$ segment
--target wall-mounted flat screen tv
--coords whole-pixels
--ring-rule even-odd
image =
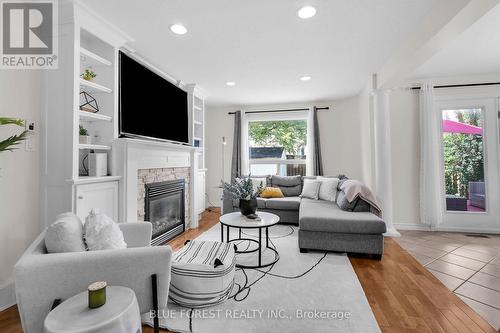
[[[120,51],[119,56],[119,133],[120,137],[130,137],[169,141],[185,144],[189,143],[188,97],[185,91]]]

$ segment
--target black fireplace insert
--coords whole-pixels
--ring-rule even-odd
[[[145,221],[152,223],[153,231],[151,245],[160,245],[164,244],[176,236],[185,231],[185,181],[182,179],[146,184],[145,187]]]

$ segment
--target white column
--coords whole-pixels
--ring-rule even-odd
[[[386,90],[377,90],[373,92],[374,131],[375,169],[375,183],[377,198],[382,208],[383,218],[387,226],[386,236],[401,236],[393,226],[393,202],[392,179],[392,155],[390,129],[390,116],[389,112],[390,102],[389,95],[390,91]]]

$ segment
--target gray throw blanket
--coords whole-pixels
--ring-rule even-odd
[[[380,217],[382,216],[382,211],[374,194],[365,184],[357,180],[350,179],[343,182],[340,188],[345,194],[347,199],[350,203],[359,198],[363,200],[369,204],[371,208],[371,212]]]

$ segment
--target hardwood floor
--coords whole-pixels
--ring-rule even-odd
[[[388,237],[385,242],[386,247],[384,256],[381,261],[360,257],[350,256],[351,262],[367,297],[382,332],[398,333],[407,332],[475,332],[496,333],[494,329],[459,298],[455,295],[394,241]],[[219,215],[218,210],[205,212],[198,228],[189,230],[169,243],[175,250],[183,246],[184,242],[197,236],[217,224]],[[0,312],[0,333],[22,333],[16,306]],[[151,327],[143,327],[143,333],[154,333]]]
[[[392,238],[386,238],[384,256],[380,262],[364,258],[350,257],[351,262],[366,295],[382,332],[497,332],[491,326],[451,291],[446,288],[443,284],[402,248]]]

